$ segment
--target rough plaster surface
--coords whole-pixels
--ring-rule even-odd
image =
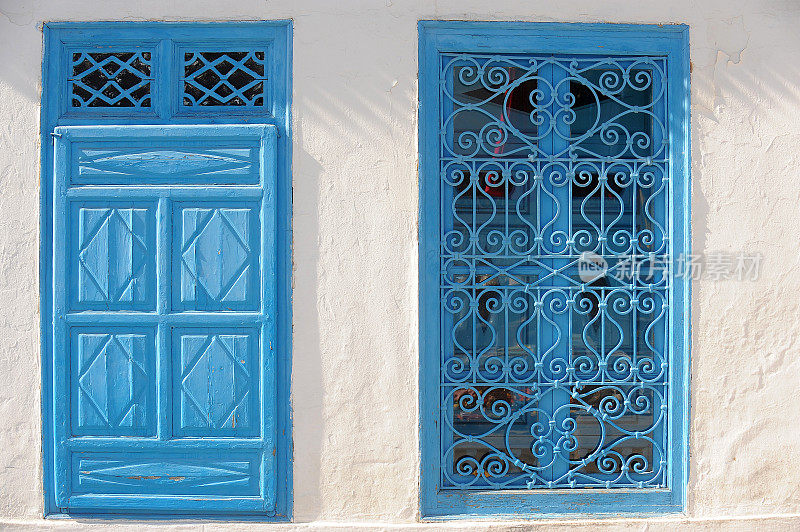
[[[699,280],[693,284],[692,313],[691,454],[688,517],[635,520],[536,521],[534,530],[800,530],[800,241],[797,236],[800,225],[800,4],[795,0],[624,1],[418,0],[243,0],[238,2],[169,0],[0,0],[0,300],[0,528],[111,529],[110,523],[80,520],[42,521],[38,285],[39,133],[41,22],[49,20],[167,20],[294,19],[294,323],[293,378],[295,525],[274,526],[205,524],[204,529],[399,530],[519,530],[523,523],[414,524],[418,517],[417,332],[416,20],[457,19],[663,23],[679,22],[691,25],[692,87],[692,235],[695,254],[714,251],[762,253],[763,273],[757,282]],[[197,529],[199,523],[148,524],[166,530]],[[143,524],[125,524],[125,529],[140,530]]]

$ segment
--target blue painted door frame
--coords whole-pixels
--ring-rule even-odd
[[[441,54],[599,54],[603,56],[644,56],[665,58],[667,67],[669,158],[670,213],[669,220],[670,255],[688,255],[690,248],[689,215],[689,76],[688,27],[680,25],[658,27],[641,25],[423,21],[419,23],[420,173],[420,404],[421,485],[420,502],[423,517],[434,519],[474,517],[543,517],[570,514],[615,515],[644,515],[679,512],[685,509],[688,468],[689,280],[675,277],[670,288],[671,311],[668,325],[669,357],[667,447],[668,487],[661,489],[566,489],[490,490],[444,489],[441,484],[440,468],[447,467],[442,457],[443,412],[448,411],[440,393],[441,349],[446,319],[441,315],[440,272],[441,234],[443,221],[440,184],[439,143],[451,133],[440,130],[441,100]]]
[[[232,515],[242,519],[287,520],[291,518],[291,445],[289,397],[291,341],[291,181],[290,168],[291,22],[247,23],[46,23],[41,124],[42,158],[40,281],[42,322],[43,434],[45,513],[155,516],[192,515]],[[78,62],[112,81],[94,92],[90,78],[74,80]],[[223,82],[230,66],[246,73],[245,81]],[[108,60],[108,54],[132,49],[137,55]],[[209,85],[200,75],[208,71],[217,76]],[[131,72],[142,77],[131,83]]]

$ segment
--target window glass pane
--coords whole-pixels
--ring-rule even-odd
[[[442,486],[475,489],[500,488],[665,487],[668,279],[663,270],[667,253],[666,220],[668,202],[663,59],[461,54],[443,57],[440,86],[441,316]]]
[[[652,155],[653,150],[652,137],[652,71],[641,69],[629,70],[604,67],[581,72],[570,78],[569,85],[570,96],[573,101],[571,109],[574,113],[574,120],[570,126],[571,137],[580,147],[579,156],[595,155],[627,158]]]

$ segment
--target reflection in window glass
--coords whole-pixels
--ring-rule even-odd
[[[441,89],[441,279],[443,339],[441,349],[442,439],[442,486],[472,489],[501,488],[663,487],[665,483],[667,332],[669,279],[654,266],[667,255],[666,206],[668,202],[663,59],[570,57],[469,54],[443,57]],[[588,277],[582,269],[588,256],[599,272]]]

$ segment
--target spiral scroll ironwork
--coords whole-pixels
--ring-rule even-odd
[[[440,83],[440,161],[441,419],[441,485],[446,488],[485,489],[512,488],[653,488],[666,486],[667,417],[669,358],[667,334],[670,311],[670,277],[653,265],[666,262],[670,249],[668,226],[670,201],[665,59],[658,57],[618,57],[454,54],[442,56]],[[587,258],[602,266],[588,277],[580,268]]]

